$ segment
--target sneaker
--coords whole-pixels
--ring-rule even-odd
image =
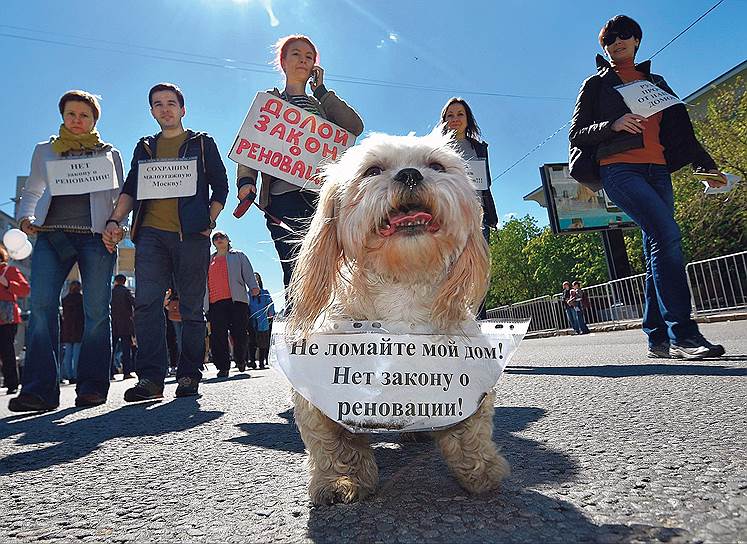
[[[123,380],[132,379],[136,378],[134,377],[136,376],[131,373],[128,373],[123,375]]]
[[[195,379],[188,377],[183,377],[178,379],[178,384],[175,395],[177,397],[181,397],[196,396],[198,392],[199,381]]]
[[[649,346],[647,354],[647,358],[661,358],[670,359],[670,347],[669,343],[656,344],[658,345]]]
[[[42,412],[55,410],[60,404],[49,404],[40,397],[36,395],[27,393],[22,393],[9,401],[8,409],[12,412]]]
[[[699,340],[686,340],[679,344],[670,344],[669,354],[671,358],[694,360],[702,359],[710,356],[711,350]]]
[[[98,393],[83,393],[85,394],[80,394],[76,397],[75,404],[76,407],[91,407],[101,405],[106,402],[106,397]]]
[[[16,387],[8,387],[7,392],[8,395],[17,393],[18,389],[17,385]]]
[[[124,394],[124,400],[128,402],[135,402],[162,399],[163,397],[163,387],[147,379],[140,379],[135,386],[126,390]]]
[[[227,370],[219,370],[217,374],[217,377],[220,378],[225,378],[229,376],[229,371]]]
[[[709,349],[709,353],[708,357],[722,357],[725,353],[725,348],[721,345],[717,344],[713,344],[708,341],[701,335],[698,340],[703,345]]]
[[[255,362],[251,362],[248,364],[248,368],[253,369],[257,369],[257,364],[256,366]]]

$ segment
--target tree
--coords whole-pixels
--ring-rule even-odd
[[[486,302],[488,308],[525,300],[536,296],[537,289],[533,279],[528,259],[524,252],[526,245],[541,232],[536,220],[527,214],[522,218],[514,218],[506,222],[500,230],[493,234],[490,247],[491,259],[491,285]]]

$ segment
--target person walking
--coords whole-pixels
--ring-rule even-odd
[[[480,139],[480,130],[469,104],[462,98],[452,96],[443,107],[441,113],[441,120],[444,134],[451,133],[456,147],[464,159],[473,165],[474,171],[480,179],[475,187],[480,197],[483,212],[482,234],[489,245],[491,229],[496,229],[498,224],[498,217],[491,191],[491,181],[488,157],[488,144]],[[483,300],[478,311],[477,319],[487,319],[485,301]]]
[[[61,379],[66,380],[70,383],[76,383],[78,364],[84,329],[84,306],[81,282],[74,280],[69,283],[68,293],[62,300],[62,315],[60,341],[63,349],[63,357],[61,367]]]
[[[284,74],[285,83],[283,92],[276,88],[266,91],[298,107],[322,117],[358,136],[363,132],[363,122],[357,112],[324,85],[324,70],[318,63],[319,56],[316,47],[308,36],[300,35],[291,35],[280,39],[276,44],[276,65]],[[273,217],[279,219],[297,233],[302,232],[316,209],[317,194],[285,181],[263,173],[258,203]],[[286,290],[289,285],[300,240],[277,224],[268,215],[267,226],[274,242],[283,272],[283,280]],[[238,197],[242,200],[257,193],[256,187],[258,171],[239,164],[237,171]],[[307,84],[312,92],[311,96],[306,94]]]
[[[208,287],[209,319],[211,328],[210,343],[214,363],[218,371],[218,377],[227,377],[230,369],[230,360],[228,335],[229,329],[233,340],[233,355],[239,372],[246,371],[247,357],[248,298],[247,293],[248,288],[252,296],[259,295],[260,291],[250,261],[243,252],[233,249],[229,238],[224,232],[216,231],[211,238],[216,250],[211,259],[208,271]]]
[[[257,361],[261,370],[267,368],[270,344],[270,337],[271,323],[275,315],[274,303],[269,292],[264,288],[260,273],[254,273],[259,289],[258,293],[250,295],[249,304],[250,326],[254,332],[257,351]],[[250,353],[250,368],[254,366],[254,353]]]
[[[649,82],[668,95],[676,96],[662,76],[652,73],[650,60],[636,65],[635,58],[642,40],[642,29],[636,21],[624,15],[618,15],[607,21],[600,30],[599,42],[607,58],[597,55],[597,73],[584,81],[577,99],[569,132],[571,177],[597,191],[603,187],[609,198],[641,227],[646,270],[643,330],[648,338],[648,357],[697,359],[720,356],[725,353],[723,346],[710,343],[703,337],[691,315],[691,298],[686,276],[680,229],[674,217],[674,197],[670,173],[690,164],[698,171],[716,174],[707,182],[713,187],[726,185],[726,178],[717,168],[714,161],[697,140],[685,106],[679,101],[652,115],[644,116],[632,111],[617,88],[625,84],[637,81]]]
[[[161,130],[158,134],[141,138],[135,147],[131,167],[116,206],[108,220],[104,238],[112,249],[125,236],[121,224],[134,208],[131,236],[136,248],[135,293],[135,332],[139,347],[136,362],[137,384],[126,391],[124,397],[127,402],[143,401],[163,398],[164,383],[168,369],[166,341],[166,324],[163,311],[163,295],[172,285],[178,291],[182,324],[182,349],[177,370],[177,397],[197,395],[202,374],[200,370],[204,352],[205,323],[203,306],[210,253],[210,234],[225,203],[228,192],[226,170],[215,142],[207,133],[184,129],[182,120],[186,113],[184,95],[179,87],[171,83],[160,83],[150,89],[148,96],[151,113]],[[180,183],[161,183],[165,180],[180,180]]]
[[[19,298],[24,298],[28,296],[30,291],[29,283],[17,267],[9,265],[9,256],[5,247],[0,244],[0,363],[3,375],[4,385],[7,389],[7,394],[13,394],[17,392],[19,383],[19,374],[14,343],[18,325],[21,321],[20,309],[17,302]]]
[[[35,147],[30,173],[21,192],[17,215],[20,230],[36,238],[31,265],[32,270],[30,303],[31,315],[26,339],[27,347],[20,394],[9,402],[9,410],[15,412],[55,410],[60,404],[58,360],[60,290],[72,268],[77,262],[83,286],[84,326],[77,371],[76,406],[83,407],[100,405],[106,402],[109,386],[109,363],[111,355],[110,314],[110,284],[116,257],[113,247],[106,247],[101,237],[124,179],[122,160],[118,150],[103,141],[95,128],[101,114],[98,98],[88,92],[77,90],[64,93],[58,104],[63,121],[57,135]],[[101,173],[84,183],[57,184],[54,180],[74,174],[94,170]]]
[[[126,285],[127,278],[122,274],[117,274],[114,278],[114,285],[112,289],[111,300],[112,338],[113,352],[112,357],[111,374],[113,378],[115,362],[114,354],[119,350],[121,355],[123,379],[133,379],[134,363],[137,350],[134,339],[134,298],[131,291]]]

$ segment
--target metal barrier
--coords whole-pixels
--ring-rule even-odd
[[[689,263],[685,268],[690,289],[694,315],[747,308],[747,250],[735,254]],[[642,319],[645,306],[645,294],[646,273],[583,288],[588,298],[582,310],[587,324],[603,324]],[[550,331],[570,328],[561,292],[487,310],[488,319],[501,318],[517,319],[531,317],[529,332]]]

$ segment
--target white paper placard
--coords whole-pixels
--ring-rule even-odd
[[[311,191],[320,191],[321,182],[317,175],[323,162],[335,160],[355,142],[355,135],[327,120],[295,106],[269,93],[261,92],[256,95],[229,153],[229,159]]]
[[[467,323],[463,328],[465,335],[445,335],[391,326],[375,322],[337,322],[326,332],[313,334],[301,341],[292,341],[285,335],[281,322],[273,333],[273,348],[278,367],[297,392],[316,406],[331,419],[352,432],[429,431],[454,425],[475,413],[484,397],[494,386],[528,329],[529,320],[519,322],[499,322]]]
[[[46,162],[47,182],[51,196],[87,194],[107,190],[118,189],[119,185],[116,175],[112,153],[108,152],[104,155],[86,157],[64,158],[53,160]]]
[[[622,96],[626,104],[632,113],[645,117],[649,117],[675,104],[681,103],[679,99],[660,88],[648,80],[638,80],[627,84],[614,87]]]
[[[474,184],[476,190],[488,190],[488,185],[486,161],[484,158],[477,158],[466,161],[466,172]]]
[[[727,180],[726,185],[719,187],[711,187],[705,179],[700,179],[705,186],[704,194],[716,194],[727,193],[733,190],[736,186],[741,180],[741,177],[729,173],[725,173]]]
[[[138,162],[138,181],[137,196],[138,200],[161,199],[169,198],[188,197],[194,196],[197,191],[197,158],[182,158],[178,159],[157,159]]]

